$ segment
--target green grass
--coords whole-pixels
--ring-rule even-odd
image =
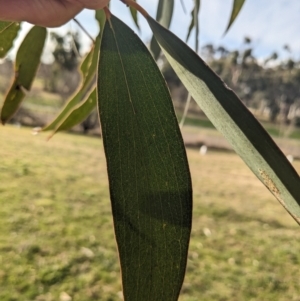
[[[0,300],[59,300],[61,294],[65,292],[76,300],[118,300],[117,295],[121,288],[119,277],[118,258],[113,234],[104,159],[100,139],[96,139],[62,134],[46,143],[45,137],[32,137],[29,130],[22,130],[6,127],[0,131],[2,162],[1,166],[0,197]]]
[[[114,238],[104,155],[101,139],[60,133],[47,143],[44,136],[32,136],[29,129],[19,129],[8,126],[0,130],[1,151],[0,180],[0,301],[31,301],[104,300],[108,301],[121,300],[121,286],[116,245]],[[300,243],[299,227],[267,190],[251,173],[241,160],[233,153],[208,152],[207,156],[200,156],[198,152],[189,150],[188,154],[191,167],[194,189],[194,217],[186,279],[182,290],[181,301],[216,300],[222,301],[259,300],[300,300]],[[296,161],[295,166],[300,171],[300,163]]]

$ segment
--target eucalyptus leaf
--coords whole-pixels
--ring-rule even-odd
[[[124,298],[128,301],[155,300],[174,301],[178,299],[185,272],[191,227],[192,201],[192,189],[190,175],[184,146],[169,92],[164,79],[151,55],[143,43],[129,27],[112,15],[105,26],[101,44],[98,83],[99,111],[106,157],[115,230],[121,264]]]
[[[22,87],[18,85],[16,81],[14,81],[14,82],[6,96],[5,99],[1,112],[1,121],[3,125],[8,121],[17,110],[25,96],[26,96],[26,92]]]
[[[215,126],[227,139],[232,145],[235,150],[250,168],[253,172],[272,193],[293,217],[300,224],[300,181],[299,176],[285,156],[260,124],[254,117],[237,96],[207,65],[198,55],[183,42],[172,33],[163,27],[148,15],[147,19],[157,40],[164,52],[167,59],[189,92],[207,116]]]
[[[95,10],[95,17],[99,24],[100,31],[93,46],[90,51],[84,59],[80,67],[80,71],[82,76],[82,83],[80,87],[76,92],[70,99],[55,119],[43,128],[42,131],[52,131],[56,132],[56,130],[68,117],[75,110],[81,105],[83,100],[88,96],[91,91],[94,85],[96,76],[96,71],[98,66],[98,62],[100,43],[104,25],[106,21],[105,14],[103,10]]]
[[[235,20],[239,13],[245,2],[245,0],[234,0],[233,5],[231,16],[227,27],[224,34],[226,34]]]
[[[199,14],[201,1],[199,0],[194,0],[194,7],[191,13],[191,22],[189,27],[187,36],[186,40],[187,42],[194,27],[195,29],[195,47],[197,53],[199,41],[199,23],[198,16]]]
[[[88,54],[85,56],[81,64],[80,63],[80,68],[79,70],[81,74],[83,80],[84,82],[89,73],[89,69],[92,63],[94,54],[95,45],[93,45],[90,50]]]
[[[97,68],[98,64],[99,52],[101,36],[100,32],[96,39],[95,44],[91,50],[92,54],[88,59],[89,63],[84,66],[81,67],[81,71],[83,75],[83,82],[81,88],[83,90],[87,89],[93,83],[94,83]]]
[[[76,125],[84,121],[95,108],[97,103],[97,98],[96,89],[94,89],[90,95],[75,107],[63,121],[55,130],[53,134],[54,134],[60,131],[65,131],[70,129]]]
[[[167,28],[169,28],[171,23],[172,18],[174,9],[174,0],[159,0],[157,11],[156,20],[163,26]],[[161,50],[155,38],[153,36],[150,43],[150,49],[156,61],[158,59],[160,54]]]
[[[4,58],[9,50],[12,48],[13,44],[14,41],[17,36],[20,29],[20,23],[4,22],[0,22],[0,58]]]
[[[30,89],[40,62],[41,57],[44,45],[46,39],[47,31],[44,27],[34,26],[28,33],[21,44],[19,48],[16,56],[15,69],[15,76],[14,81],[6,97],[2,108],[1,115],[1,121],[3,124],[7,122],[16,111],[24,98],[26,94]]]
[[[96,10],[95,13],[95,17],[98,22],[100,29],[100,31],[102,31],[105,25],[106,21],[106,17],[103,9],[99,9],[101,10]]]
[[[42,127],[42,131],[52,131],[57,132],[57,130],[56,130],[65,119],[71,114],[74,109],[76,109],[90,92],[90,90],[88,90],[80,89],[66,104],[56,118],[43,128]]]
[[[132,7],[130,7],[130,11],[132,18],[138,29],[140,29],[139,25],[138,20],[137,10]],[[137,1],[135,0],[134,0],[135,2]]]

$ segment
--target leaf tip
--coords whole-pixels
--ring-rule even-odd
[[[231,16],[227,27],[222,37],[224,37],[228,31],[239,14],[245,2],[245,0],[234,0]]]
[[[145,18],[149,17],[149,15],[146,10],[137,3],[135,1],[131,0],[121,0],[121,2],[122,2],[126,5],[134,8],[142,14]]]
[[[56,132],[53,132],[53,133],[49,135],[46,139],[47,142],[53,137]]]
[[[2,113],[1,111],[0,120],[2,125],[3,125],[4,127],[7,122],[9,118],[5,117],[6,116],[2,114]]]

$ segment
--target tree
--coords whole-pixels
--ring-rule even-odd
[[[65,97],[71,95],[75,91],[79,81],[79,75],[77,71],[77,68],[80,61],[80,54],[81,45],[78,31],[74,35],[70,32],[63,36],[57,33],[52,31],[50,34],[50,38],[53,44],[54,44],[54,48],[52,53],[54,60],[51,66],[51,76],[46,79],[45,85],[45,89],[51,92],[58,93]]]
[[[51,40],[55,43],[55,47],[52,53],[55,61],[63,70],[73,71],[77,68],[79,61],[81,45],[79,38],[79,34],[77,31],[74,35],[69,31],[64,37],[55,32],[51,32],[50,35]]]
[[[188,247],[191,227],[192,197],[191,181],[184,147],[172,105],[169,93],[164,80],[153,58],[144,45],[128,26],[105,9],[96,13],[96,17],[101,26],[101,32],[95,45],[82,64],[83,82],[76,96],[72,98],[55,121],[44,129],[56,132],[82,120],[86,116],[97,106],[99,111],[107,163],[113,216],[122,272],[123,290],[125,300],[177,300],[185,273]],[[122,0],[130,6],[135,22],[137,9],[147,21],[157,42],[174,70],[192,96],[219,131],[223,133],[236,151],[256,175],[299,223],[300,217],[300,179],[296,172],[274,142],[240,100],[192,49],[152,18],[135,1]],[[31,53],[32,41],[44,41],[46,37],[46,30],[34,27],[25,39],[18,52],[16,63],[18,74],[7,96],[1,112],[2,123],[6,122],[14,112],[25,95],[24,90],[29,89],[37,66],[36,56],[42,52],[43,42],[36,45],[35,57]],[[158,8],[158,20],[171,19],[173,7],[170,2],[160,1]],[[245,1],[235,1],[229,28]],[[200,1],[196,1],[191,27],[197,26],[196,17]],[[98,92],[90,85],[97,71],[98,77],[97,86]],[[85,94],[89,95],[82,101],[78,102]],[[100,55],[98,64],[99,47]]]

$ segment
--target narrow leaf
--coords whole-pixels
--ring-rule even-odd
[[[80,66],[80,72],[82,76],[83,82],[88,75],[90,66],[91,66],[94,54],[94,52],[95,46],[93,45],[90,50],[90,51],[85,57],[82,62]]]
[[[104,25],[105,27],[106,17],[103,9],[99,9],[101,10],[96,10],[95,13],[95,17],[98,22],[100,29],[100,31],[103,31]]]
[[[41,131],[55,131],[55,130],[67,117],[72,111],[82,100],[88,92],[85,91],[85,93],[80,89],[66,104],[56,118],[43,128],[42,129]]]
[[[32,83],[39,65],[47,34],[47,30],[43,27],[35,26],[31,28],[31,29],[26,36],[23,41],[19,48],[16,56],[16,60],[15,69],[17,73],[16,77],[17,77],[18,84],[24,88],[29,91],[31,88]]]
[[[89,53],[85,58],[82,63],[80,69],[83,79],[81,86],[79,89],[66,104],[62,110],[54,120],[43,128],[42,131],[49,131],[51,130],[56,131],[57,127],[63,122],[85,97],[89,94],[94,84],[96,74],[96,70],[98,65],[98,56],[100,45],[100,34],[99,34],[94,45]]]
[[[300,180],[297,173],[275,143],[259,123],[243,104],[234,92],[230,89],[224,83],[206,64],[203,60],[184,43],[173,34],[164,28],[149,16],[147,19],[168,60],[183,83],[207,116],[232,145],[235,150],[243,159],[253,172],[274,195],[293,217],[300,224]]]
[[[199,36],[199,24],[198,17],[200,9],[200,0],[194,0],[194,7],[191,13],[192,19],[189,27],[187,36],[186,40],[187,42],[194,27],[195,29],[195,47],[197,53],[198,48],[199,40],[198,42]]]
[[[138,20],[137,10],[132,7],[130,7],[130,11],[132,18],[138,29],[140,29],[139,25]],[[135,0],[134,0],[135,2],[137,1]]]
[[[19,85],[18,84],[16,80],[15,80],[9,91],[6,96],[5,99],[1,112],[1,120],[2,124],[5,124],[17,110],[22,101],[26,95],[26,91]]]
[[[226,34],[235,20],[239,13],[245,2],[245,0],[234,0],[233,5],[231,16],[227,27],[224,34]]]
[[[171,23],[172,18],[174,9],[174,0],[159,0],[156,19],[161,25],[167,28],[169,28]],[[153,36],[150,43],[150,49],[156,61],[158,59],[160,54],[161,50],[155,38]]]
[[[97,99],[96,89],[94,89],[92,93],[84,100],[75,107],[65,119],[55,130],[53,134],[57,133],[56,132],[68,130],[75,126],[76,125],[84,121],[95,108],[96,107]]]
[[[105,25],[101,46],[99,65],[98,90],[100,119],[106,156],[115,230],[120,256],[125,301],[151,301],[156,300],[173,301],[177,300],[184,277],[191,226],[192,194],[191,180],[184,146],[167,86],[155,62],[146,47],[132,30],[114,16]]]
[[[0,25],[0,58],[4,58],[9,50],[12,48],[13,44],[14,41],[17,36],[20,29],[20,23],[5,22],[1,22]]]
[[[1,115],[1,122],[4,124],[15,113],[22,101],[25,96],[25,92],[30,90],[33,81],[40,62],[40,58],[42,53],[47,33],[46,29],[42,27],[34,26],[28,33],[19,48],[16,56],[15,69],[15,78],[13,83],[7,95],[2,108]]]
[[[91,55],[88,59],[87,57],[88,63],[84,63],[81,67],[81,71],[83,76],[82,90],[88,88],[91,83],[94,79],[96,75],[96,70],[98,65],[98,61],[100,44],[101,34],[99,34],[96,39],[95,44],[91,51]]]

